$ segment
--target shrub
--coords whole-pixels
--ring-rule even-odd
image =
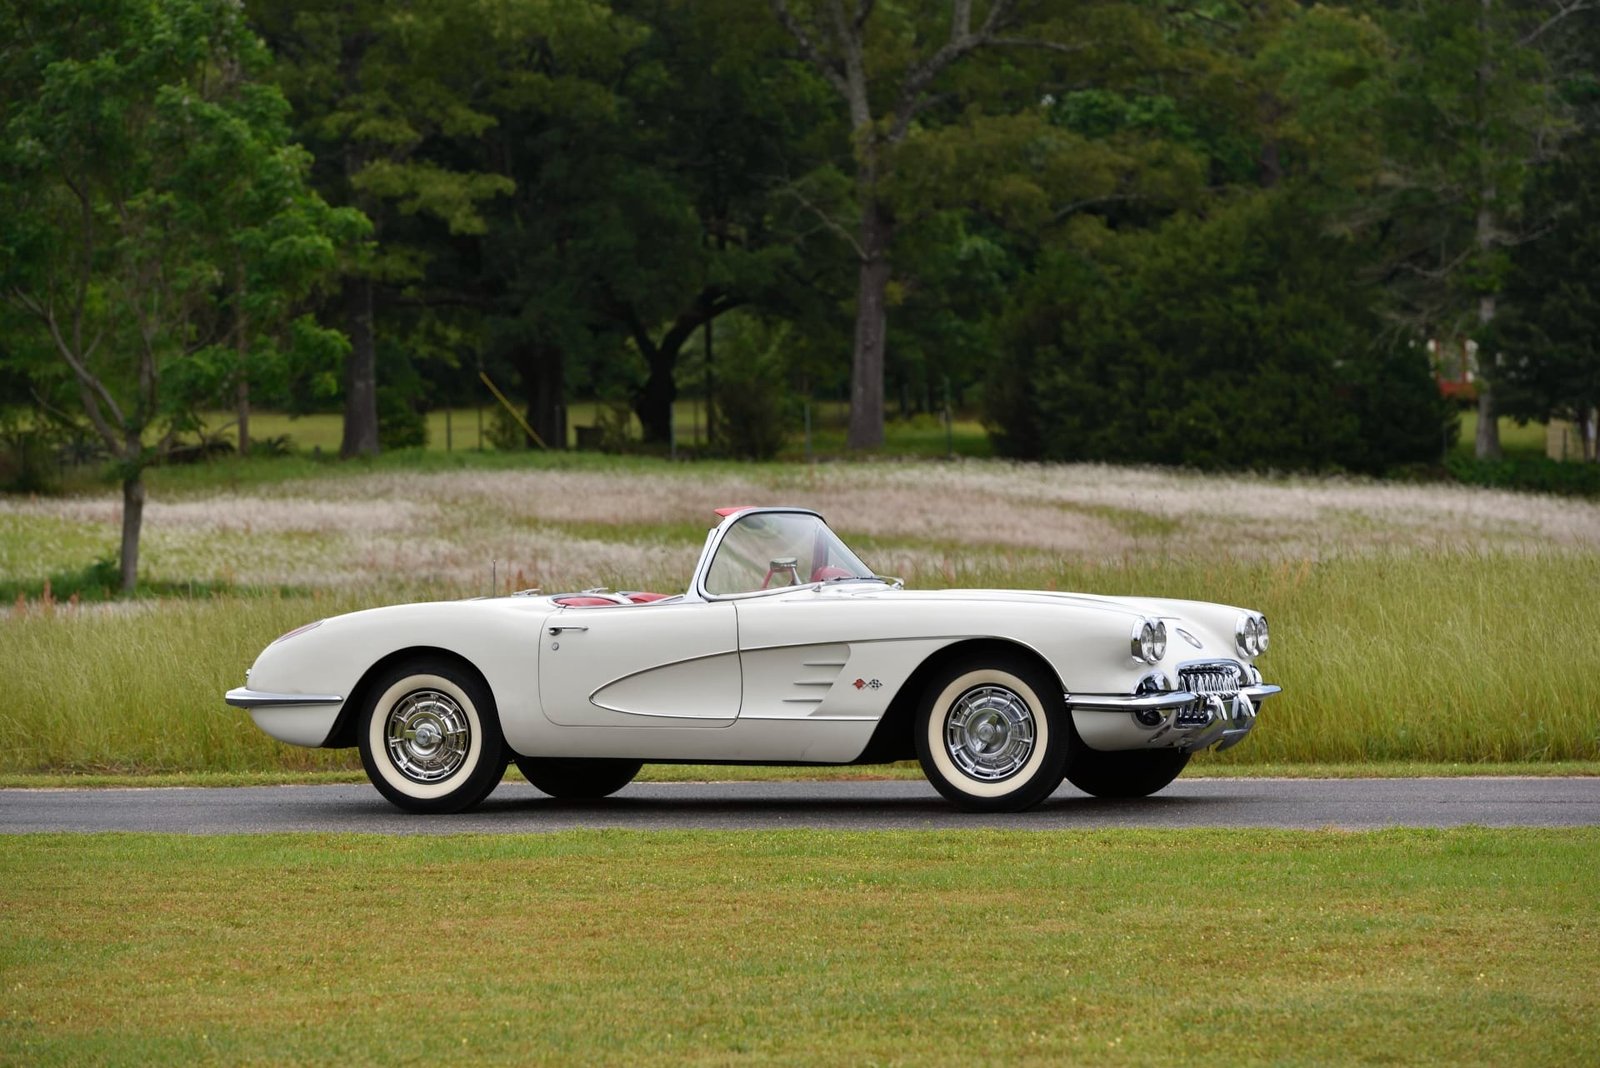
[[[1467,457],[1451,456],[1446,461],[1446,467],[1451,476],[1464,484],[1574,496],[1600,496],[1600,464],[1587,462],[1563,462],[1546,457],[1481,460]]]
[[[1205,219],[1177,217],[1155,231],[1129,234],[1109,242],[1093,261],[1070,251],[1049,256],[1015,296],[1005,315],[1003,342],[988,383],[985,417],[1000,453],[1021,458],[1158,463],[1206,468],[1345,469],[1377,474],[1399,463],[1437,463],[1449,438],[1451,418],[1431,377],[1423,348],[1402,341],[1386,347],[1373,344],[1384,333],[1370,288],[1356,282],[1361,252],[1308,226],[1290,198],[1262,196],[1232,205]]]
[[[0,430],[0,492],[17,493],[36,493],[49,492],[54,489],[57,482],[55,460],[58,444],[53,434],[45,429],[10,426]]]

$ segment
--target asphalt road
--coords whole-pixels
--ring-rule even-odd
[[[1551,827],[1600,825],[1600,778],[1452,778],[1335,780],[1243,779],[1180,780],[1155,797],[1136,801],[1100,801],[1065,786],[1045,804],[1027,813],[975,817],[956,811],[922,781],[633,784],[605,802],[558,802],[523,784],[505,784],[475,813],[423,818],[398,813],[367,785],[216,788],[0,790],[0,833],[134,831],[186,833],[355,832],[383,834],[534,833],[584,828],[762,830],[789,828],[826,828],[842,830],[996,828],[1023,830],[1214,827],[1317,828],[1445,827],[1462,825]]]

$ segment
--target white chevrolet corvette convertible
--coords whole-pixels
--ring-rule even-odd
[[[559,798],[600,798],[625,787],[645,762],[845,765],[916,758],[940,794],[971,811],[1021,810],[1041,802],[1065,780],[1100,797],[1142,797],[1169,785],[1196,750],[1236,745],[1253,728],[1261,701],[1280,689],[1264,683],[1254,661],[1268,645],[1267,622],[1259,613],[1213,603],[1007,590],[911,591],[872,572],[812,510],[762,507],[721,509],[685,593],[586,591],[391,606],[333,617],[291,631],[266,648],[226,703],[249,711],[260,728],[284,742],[313,747],[358,747],[371,783],[397,807],[424,814],[463,811],[487,798],[512,762],[536,788]]]

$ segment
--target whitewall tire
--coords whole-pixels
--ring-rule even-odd
[[[400,665],[381,676],[368,692],[373,695],[363,710],[358,743],[366,774],[380,793],[397,807],[415,813],[449,813],[467,810],[485,799],[502,778],[506,757],[493,699],[481,679],[445,659],[421,659]]]
[[[1019,657],[989,657],[960,660],[937,674],[926,689],[915,725],[917,751],[926,776],[942,795],[967,811],[1018,811],[1038,804],[1061,784],[1071,736],[1060,688],[1047,672]]]

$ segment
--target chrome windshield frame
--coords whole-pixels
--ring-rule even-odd
[[[783,514],[813,517],[838,538],[821,514],[811,509],[791,506],[770,506],[745,508],[729,514],[710,532],[697,564],[688,590],[684,597],[684,601],[716,602],[818,589],[824,586],[825,582],[813,582],[767,590],[756,590],[725,594],[713,594],[706,589],[705,583],[712,564],[723,541],[736,524],[752,515],[767,514]],[[854,555],[854,551],[840,537],[839,542]]]

